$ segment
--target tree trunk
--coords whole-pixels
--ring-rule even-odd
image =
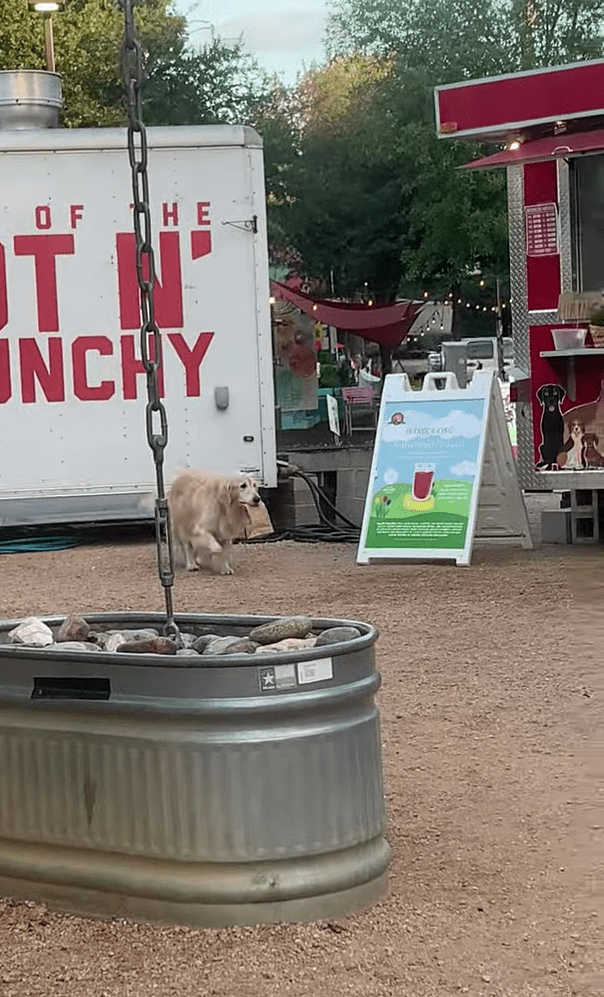
[[[379,346],[381,365],[382,373],[382,377],[392,373],[392,352],[391,348],[380,344]]]
[[[452,340],[459,340],[461,337],[461,309],[458,303],[460,292],[460,288],[458,285],[454,285],[451,289],[452,299],[452,312],[451,335]]]

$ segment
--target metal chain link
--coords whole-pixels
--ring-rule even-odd
[[[133,223],[136,246],[136,267],[140,296],[141,321],[140,342],[141,358],[145,369],[147,390],[146,421],[147,440],[152,451],[155,465],[157,492],[155,504],[155,523],[159,578],[164,589],[167,621],[163,631],[181,644],[179,629],[174,618],[172,590],[174,575],[172,544],[169,509],[165,493],[163,467],[164,453],[168,440],[167,414],[160,397],[158,373],[162,365],[162,345],[161,334],[155,319],[154,296],[155,268],[149,198],[147,137],[142,117],[142,95],[143,71],[142,48],[136,36],[133,9],[136,0],[117,0],[124,14],[125,32],[122,47],[122,84],[128,112],[128,149],[132,178],[133,200]]]

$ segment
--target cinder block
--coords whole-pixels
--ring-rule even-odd
[[[564,509],[557,510],[544,510],[541,514],[541,525],[542,543],[572,544],[571,527],[571,515],[570,510]]]

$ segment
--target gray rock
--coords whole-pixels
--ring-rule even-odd
[[[305,638],[312,629],[312,622],[308,617],[296,616],[276,620],[253,629],[249,634],[250,639],[260,644],[269,645],[288,638]]]
[[[192,646],[194,650],[201,654],[210,643],[215,640],[219,639],[218,634],[206,634],[196,638]]]
[[[240,639],[235,639],[234,643],[229,643],[221,650],[211,652],[221,655],[227,655],[244,653],[253,654],[259,646],[257,643],[247,638],[242,638]],[[222,640],[229,640],[229,638],[222,638]],[[210,653],[209,648],[207,653]]]
[[[204,656],[213,655],[219,655],[225,653],[228,648],[232,645],[240,642],[241,638],[234,636],[228,637],[217,637],[208,643],[202,652]]]
[[[258,646],[257,653],[274,653],[287,652],[310,648],[315,646],[317,639],[314,635],[306,638],[287,638],[274,644]]]
[[[45,647],[53,644],[54,640],[52,630],[42,621],[38,618],[34,617],[29,617],[24,620],[15,628],[9,632],[8,637],[10,643],[36,647]]]
[[[147,653],[165,655],[176,655],[177,651],[176,644],[171,639],[164,637],[156,636],[151,638],[132,641],[128,640],[124,643],[120,644],[117,649],[117,653],[133,653],[142,654]],[[127,632],[127,636],[130,636],[130,632]]]
[[[180,635],[181,639],[183,648],[187,649],[192,648],[198,638],[198,635],[190,633],[183,633],[182,631]]]
[[[71,614],[63,621],[56,634],[54,639],[58,642],[77,642],[86,641],[91,632],[91,627],[83,617],[76,614]]]
[[[98,645],[89,642],[81,641],[61,641],[63,642],[54,643],[46,648],[49,651],[60,653],[64,651],[89,651],[98,652],[101,650]]]
[[[119,633],[114,633],[106,635],[106,639],[104,649],[109,652],[116,652],[120,646],[127,642],[123,634]]]
[[[316,644],[317,647],[326,645],[335,644],[352,640],[361,637],[361,632],[355,627],[347,626],[329,628],[323,631],[317,639]]]
[[[190,647],[188,648],[180,648],[177,652],[177,656],[185,656],[196,657],[200,656],[197,651]]]
[[[142,640],[151,639],[159,635],[159,630],[152,628],[145,628],[141,629],[133,629],[111,630],[106,631],[110,634],[120,633],[129,641]]]

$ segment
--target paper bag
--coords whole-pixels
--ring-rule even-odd
[[[264,503],[260,502],[258,506],[246,506],[246,508],[250,522],[249,527],[245,530],[246,539],[253,539],[272,534],[274,530],[268,511]]]

